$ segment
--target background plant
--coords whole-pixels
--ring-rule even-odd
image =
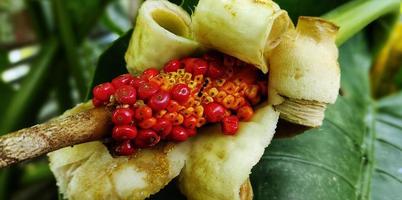
[[[371,77],[379,78],[397,86],[392,91],[394,95],[377,100],[371,95],[378,92],[371,88],[371,80],[369,76],[373,62],[384,45],[389,42],[388,34],[393,28],[393,23],[396,18],[396,11],[377,20],[340,47],[340,62],[342,70],[342,81],[341,96],[335,105],[329,107],[324,125],[318,129],[313,129],[295,137],[283,139],[275,139],[267,150],[261,162],[255,167],[251,176],[256,199],[396,199],[401,196],[402,180],[402,94],[396,81],[401,80],[397,78],[387,81],[387,75],[373,73]],[[24,1],[4,1],[0,3],[0,20],[6,21],[8,15],[17,12],[25,13],[24,23],[31,25],[26,30],[28,37],[18,46],[6,41],[16,41],[9,35],[14,31],[3,22],[0,26],[0,70],[3,79],[0,85],[2,91],[0,99],[0,133],[5,133],[46,120],[61,113],[78,102],[83,101],[91,84],[109,80],[112,75],[125,72],[123,56],[130,34],[123,34],[130,29],[139,1],[117,1],[107,0],[95,1],[28,0]],[[53,178],[48,168],[46,159],[41,158],[0,171],[0,199],[57,199],[57,189]],[[301,15],[320,16],[347,2],[346,0],[324,1],[313,1],[277,0],[281,7],[287,10],[294,21]],[[20,49],[27,46],[35,55],[15,62],[9,59],[13,49]],[[379,7],[363,8],[357,13],[352,13],[347,20],[371,16],[377,19],[380,15],[369,13]],[[152,199],[165,199],[168,195],[183,198],[178,192],[173,183]],[[9,74],[14,70],[24,69],[21,65],[25,65],[28,72],[13,79],[4,80],[5,74]],[[188,11],[192,11],[197,1],[172,0]],[[325,16],[333,19],[349,10],[345,8],[331,13]],[[124,36],[105,52],[106,47],[120,35]],[[355,5],[351,4],[350,9],[358,9],[364,0],[357,0]],[[383,0],[384,4],[395,5],[396,0]],[[95,68],[99,55],[103,52],[95,72]],[[387,71],[387,65],[381,69]],[[388,92],[380,96],[389,96]]]

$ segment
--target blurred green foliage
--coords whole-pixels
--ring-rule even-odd
[[[132,18],[130,12],[136,12],[136,1],[122,0],[110,0],[88,1],[71,0],[67,1],[57,0],[6,0],[0,2],[0,72],[2,76],[0,83],[0,114],[0,135],[47,120],[60,114],[77,103],[84,100],[99,56],[108,45],[120,35],[132,27]],[[56,185],[45,158],[40,158],[0,170],[0,199],[41,199],[57,199],[58,195]],[[11,63],[10,59],[12,54],[20,55],[24,46],[39,45],[39,52],[26,58]],[[16,74],[21,66],[28,66],[27,74],[17,75],[16,79],[9,80],[4,74]],[[25,31],[34,33],[34,37],[30,37],[27,41],[21,41],[21,34]]]

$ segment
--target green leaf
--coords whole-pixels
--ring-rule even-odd
[[[376,158],[373,168],[372,182],[370,186],[373,192],[371,193],[372,199],[397,199],[401,197],[402,193],[400,189],[402,186],[402,160],[400,159],[402,154],[402,93],[400,93],[381,100],[378,104],[377,108],[378,112],[375,118],[375,131],[377,134],[375,140],[375,149],[374,158]]]
[[[370,42],[369,38],[373,35],[371,30],[367,29],[351,39],[340,48],[340,63],[342,71],[342,95],[334,105],[329,106],[323,126],[319,128],[309,130],[302,134],[292,138],[273,140],[259,163],[253,170],[251,177],[256,200],[275,199],[397,199],[402,196],[402,162],[400,158],[402,154],[402,93],[377,101],[373,100],[370,90],[369,72],[375,46],[383,41]],[[109,81],[118,74],[126,73],[124,55],[132,32],[128,32],[114,43],[100,58],[92,86],[102,82]],[[343,0],[322,2],[310,0],[301,1],[289,0],[277,0],[279,4],[290,13],[294,20],[299,15],[306,15],[315,16],[323,14],[346,1]],[[151,199],[166,199],[174,197],[179,198],[176,187],[170,185]],[[194,1],[184,1],[183,6],[191,12],[189,5],[195,5]],[[172,1],[180,4],[182,1]],[[386,25],[391,22],[386,20]]]
[[[106,26],[109,30],[119,35],[121,35],[131,28],[132,24],[132,20],[130,16],[132,16],[127,11],[127,9],[122,8],[128,5],[122,5],[122,1],[114,1],[105,9],[105,13],[102,15],[101,20],[102,24]],[[135,12],[130,9],[129,8],[128,11]]]
[[[276,0],[278,1],[274,1],[279,4],[281,8],[286,10],[291,18],[292,18],[293,22],[297,22],[298,15],[299,16],[320,16],[327,12],[348,1],[349,0],[337,0],[325,1],[303,0]]]
[[[70,0],[65,2],[58,0],[52,0],[51,2],[60,39],[62,44],[62,48],[65,58],[69,65],[69,69],[77,87],[76,88],[78,92],[80,100],[84,100],[86,92],[88,91],[88,84],[90,81],[90,76],[86,76],[85,69],[88,66],[83,66],[81,62],[79,62],[77,50],[80,48],[82,43],[104,12],[103,11],[110,1],[111,0],[89,1]],[[92,11],[96,10],[96,12]]]
[[[258,165],[254,168],[251,176],[256,199],[399,199],[402,195],[402,161],[400,157],[402,153],[402,98],[401,94],[384,99],[376,103],[372,98],[370,92],[370,85],[368,75],[371,64],[371,53],[365,37],[360,33],[340,49],[340,62],[342,74],[342,90],[345,96],[340,96],[335,105],[329,107],[326,113],[326,118],[322,127],[310,130],[301,135],[291,138],[273,140]]]
[[[6,50],[0,49],[0,72],[1,72],[10,64],[8,58],[8,52]]]
[[[394,0],[371,1],[361,0],[356,0],[345,4],[323,16],[324,18],[328,19],[334,23],[341,26],[337,35],[337,45],[341,44],[349,38],[354,35],[370,23],[377,19],[376,23],[373,23],[372,30],[368,32],[373,37],[372,45],[376,47],[374,53],[376,54],[378,50],[389,36],[390,31],[394,25],[399,15],[399,9],[400,0]],[[356,13],[360,13],[357,16]]]
[[[168,0],[171,2],[181,6],[181,7],[189,13],[192,14],[195,8],[198,3],[199,0]]]
[[[111,81],[115,77],[124,73],[128,73],[126,67],[125,69],[126,63],[124,57],[126,51],[132,34],[132,30],[130,30],[114,42],[99,58],[97,66],[91,84],[90,88],[92,88],[98,84]],[[87,100],[93,96],[90,89],[87,94]]]
[[[87,90],[87,81],[84,75],[83,71],[83,67],[79,61],[78,63],[78,56],[77,50],[79,46],[78,44],[78,40],[75,34],[74,29],[72,22],[64,5],[64,3],[60,0],[52,0],[53,5],[54,15],[56,16],[56,20],[60,34],[60,38],[62,43],[63,52],[66,56],[66,59],[69,65],[71,73],[76,83],[80,101],[82,100]],[[74,0],[70,2],[75,2]]]
[[[4,102],[1,107],[5,109],[2,113],[0,124],[0,135],[4,134],[17,128],[21,127],[21,123],[26,122],[25,118],[33,118],[29,115],[32,114],[29,109],[37,109],[30,107],[33,103],[38,101],[42,101],[44,93],[40,93],[44,87],[46,87],[45,83],[50,71],[50,63],[53,57],[57,50],[59,44],[57,42],[54,38],[50,38],[46,43],[44,43],[43,47],[39,53],[39,56],[35,60],[28,75],[21,84],[21,89],[6,98],[2,99]]]
[[[76,0],[71,0],[67,1],[63,1],[63,6],[66,11],[68,11],[69,15],[70,24],[75,32],[75,37],[77,38],[77,42],[81,42],[88,34],[101,16],[105,12],[103,12],[106,7],[111,0],[86,1]]]

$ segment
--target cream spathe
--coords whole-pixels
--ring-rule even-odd
[[[161,69],[165,63],[171,60],[183,57],[191,54],[199,48],[198,43],[192,39],[192,34],[190,26],[191,22],[189,14],[180,7],[165,0],[147,0],[142,5],[140,9],[132,36],[125,57],[128,71],[132,74],[135,74],[143,71],[148,68],[154,68]]]
[[[254,65],[266,74],[268,72],[267,53],[279,44],[282,33],[286,31],[290,21],[286,11],[280,9],[280,7],[271,0],[246,0],[238,1],[216,0],[200,0],[192,17],[193,22],[192,25],[195,40],[199,42],[203,47],[215,49],[249,63]]]
[[[335,43],[336,34],[339,28],[331,23],[320,18],[312,17],[300,17],[296,29],[289,29],[285,34],[281,42],[276,48],[272,50],[269,56],[269,62],[271,67],[268,90],[269,94],[269,102],[277,107],[285,111],[287,116],[286,119],[292,122],[313,127],[321,125],[324,117],[325,105],[336,101],[340,86],[340,71],[338,61],[338,49]],[[306,104],[314,112],[318,108],[322,114],[313,114],[308,111]],[[316,116],[314,117],[304,117],[305,120],[299,120],[297,115],[302,113],[307,116]],[[290,99],[292,103],[285,104],[285,108],[277,106]],[[296,100],[304,101],[299,104]]]

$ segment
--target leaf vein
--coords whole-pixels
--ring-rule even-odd
[[[386,144],[387,144],[395,148],[400,151],[402,151],[402,147],[401,147],[382,138],[377,138],[378,141],[383,143]]]
[[[270,154],[263,156],[269,159],[273,159],[287,161],[292,161],[301,163],[324,169],[325,170],[331,173],[336,175],[342,179],[349,185],[353,188],[357,188],[356,187],[349,178],[348,178],[341,173],[330,167],[326,165],[312,161],[307,160],[303,158],[287,154],[280,153],[274,154],[276,153],[268,153]]]
[[[330,123],[328,124],[330,124],[336,128],[343,133],[346,137],[352,141],[355,141],[349,133],[348,135],[348,132],[344,130],[334,122],[328,119],[326,119],[324,120]]]
[[[398,129],[402,129],[402,126],[399,125],[388,121],[382,118],[378,118],[377,116],[376,121],[377,121],[385,124]]]
[[[375,168],[375,171],[382,174],[387,176],[393,179],[402,184],[402,180],[390,173],[384,170],[379,168]]]

